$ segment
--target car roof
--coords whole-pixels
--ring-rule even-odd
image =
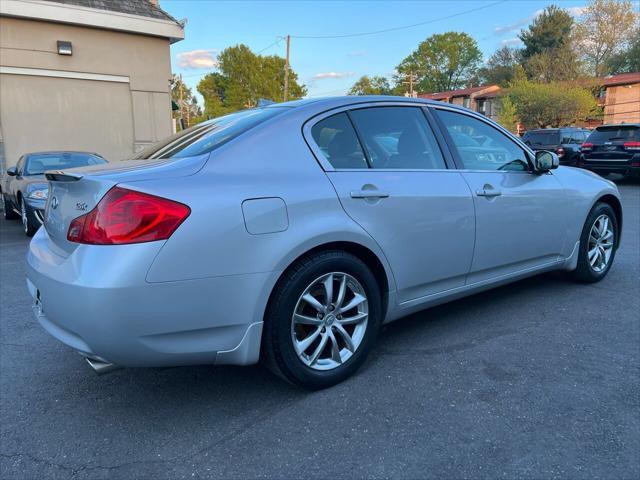
[[[640,123],[623,123],[619,124],[607,124],[596,127],[597,128],[595,129],[615,127],[613,128],[622,127],[633,127],[640,128]]]
[[[56,150],[54,151],[49,151],[31,152],[24,154],[24,157],[28,157],[32,155],[49,155],[70,154],[86,154],[101,157],[99,158],[104,158],[103,156],[95,152],[82,151],[68,150]]]

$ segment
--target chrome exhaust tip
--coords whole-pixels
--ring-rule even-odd
[[[112,363],[107,362],[101,359],[85,357],[85,359],[90,367],[93,369],[96,374],[101,375],[108,373],[117,369],[122,368]]]

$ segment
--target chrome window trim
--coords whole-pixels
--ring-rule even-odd
[[[311,131],[314,126],[321,121],[331,116],[341,113],[345,113],[357,109],[376,107],[399,106],[403,107],[424,108],[432,105],[427,102],[419,102],[412,98],[412,101],[388,101],[356,102],[331,109],[315,115],[305,121],[302,128],[303,137],[318,162],[325,172],[401,172],[435,172],[450,171],[457,172],[454,168],[436,169],[386,169],[378,168],[335,169],[325,157],[313,138]],[[428,128],[433,129],[433,128],[425,116],[425,122]],[[443,156],[443,160],[447,163],[445,153],[441,152]]]

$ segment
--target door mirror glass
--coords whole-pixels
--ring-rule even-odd
[[[536,163],[536,167],[539,172],[545,172],[554,169],[558,168],[559,164],[559,158],[555,153],[547,151],[537,151],[535,157]]]
[[[17,174],[17,170],[15,166],[7,169],[6,173],[10,176],[16,176]]]

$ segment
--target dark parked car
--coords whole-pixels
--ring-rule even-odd
[[[591,131],[586,129],[569,127],[563,128],[531,130],[525,132],[522,138],[523,142],[535,151],[544,150],[555,152],[558,156],[561,164],[573,166],[577,165],[581,155],[580,146],[585,142]]]
[[[4,218],[9,219],[21,218],[26,235],[32,236],[43,222],[44,218],[44,210],[48,194],[48,183],[44,176],[44,171],[66,169],[107,163],[106,159],[95,153],[64,151],[66,152],[45,152],[25,154],[18,161],[15,167],[7,169],[7,174],[0,190],[3,203]]]
[[[604,175],[611,173],[620,173],[626,176],[640,176],[640,124],[622,124],[618,125],[604,125],[596,128],[582,146],[582,157],[578,165],[582,167]]]

